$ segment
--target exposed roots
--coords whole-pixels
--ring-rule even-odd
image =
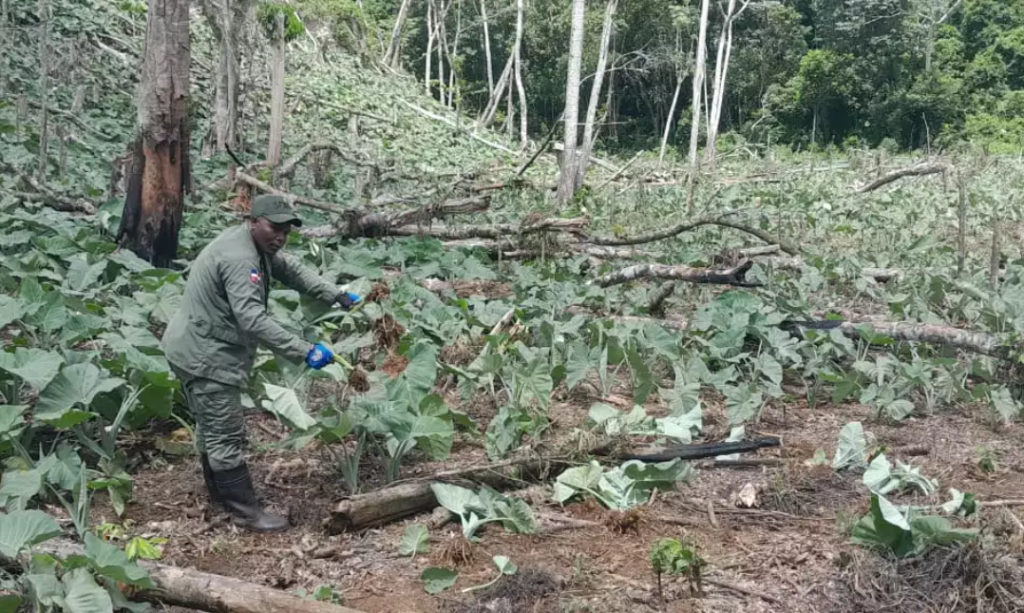
[[[449,538],[439,550],[436,555],[438,563],[443,566],[451,566],[456,568],[471,563],[475,557],[475,552],[472,544],[460,534]]]
[[[471,363],[480,353],[485,342],[481,339],[473,343],[469,343],[458,341],[452,344],[444,346],[440,353],[440,357],[441,361],[447,364],[458,367],[464,367]]]
[[[642,527],[648,522],[647,517],[647,506],[638,506],[625,511],[611,510],[607,511],[606,517],[604,522],[605,526],[614,532],[624,535],[630,533],[636,536],[640,536]]]
[[[850,561],[835,582],[835,593],[830,594],[831,611],[846,613],[897,611],[904,613],[957,613],[965,611],[983,611],[995,613],[1018,612],[1024,610],[1024,557],[1010,552],[1002,542],[978,540],[963,546],[933,549],[921,557],[898,561],[884,558],[870,551],[855,550]]]
[[[381,318],[374,321],[372,325],[375,338],[378,348],[392,352],[398,347],[401,337],[405,333],[405,329],[397,322],[391,314],[386,313]]]
[[[387,375],[393,379],[397,377],[404,372],[408,364],[408,359],[401,355],[395,352],[390,352],[381,366],[381,368]]]
[[[368,303],[373,302],[381,302],[390,296],[390,288],[387,283],[383,282],[374,283],[370,291],[366,296],[364,301]]]
[[[859,482],[833,470],[828,466],[821,466],[808,469],[791,465],[786,465],[778,470],[763,497],[761,507],[767,510],[778,511],[804,517],[827,515],[838,509],[844,509],[863,500],[863,496],[859,486]]]
[[[353,390],[359,393],[364,393],[370,390],[370,385],[367,374],[360,366],[356,366],[349,374],[348,381]]]

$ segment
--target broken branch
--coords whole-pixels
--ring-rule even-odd
[[[953,168],[947,163],[943,162],[931,163],[926,162],[917,165],[897,170],[887,174],[858,189],[856,193],[867,193],[878,189],[884,186],[906,177],[923,176],[945,172]]]
[[[741,287],[759,287],[761,283],[745,281],[745,275],[754,264],[749,260],[737,266],[729,269],[717,270],[705,268],[693,268],[685,266],[677,266],[650,264],[631,266],[599,278],[592,282],[601,287],[606,287],[647,278],[676,280],[696,283],[729,285]]]

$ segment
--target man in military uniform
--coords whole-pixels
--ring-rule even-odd
[[[267,299],[273,277],[292,289],[348,309],[360,298],[324,280],[294,258],[282,252],[292,226],[301,226],[301,220],[281,196],[265,195],[254,199],[250,217],[244,224],[227,229],[203,249],[190,270],[183,301],[163,335],[162,348],[181,384],[183,393],[197,425],[196,434],[206,486],[212,502],[232,512],[237,523],[255,531],[274,531],[288,528],[287,518],[266,512],[257,499],[244,455],[246,436],[240,395],[247,382],[260,344],[286,359],[320,369],[331,363],[334,356],[329,347],[304,341],[285,329],[267,314]]]

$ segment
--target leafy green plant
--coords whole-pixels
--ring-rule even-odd
[[[502,496],[485,485],[476,493],[469,489],[449,484],[434,483],[430,485],[440,505],[447,509],[460,518],[464,538],[468,541],[477,541],[475,534],[486,523],[500,522],[505,529],[513,533],[530,534],[536,530],[536,523],[531,509],[522,499]]]
[[[871,498],[871,511],[857,522],[851,533],[851,540],[855,543],[901,558],[919,556],[933,546],[942,546],[965,542],[976,538],[978,530],[956,528],[946,519],[940,516],[931,516],[921,515],[913,508],[900,509],[882,496],[874,493]]]
[[[440,567],[430,567],[421,572],[421,579],[423,582],[425,591],[429,594],[434,595],[440,593],[454,585],[458,577],[458,573],[456,571]]]
[[[425,526],[414,524],[407,527],[399,547],[399,554],[405,556],[410,556],[413,560],[417,554],[425,554],[429,552],[428,532]]]
[[[568,469],[559,475],[556,480],[553,497],[555,501],[563,504],[579,494],[587,494],[592,496],[608,509],[626,510],[647,502],[652,490],[667,490],[676,487],[676,483],[689,481],[692,477],[692,469],[690,465],[679,460],[648,464],[633,459],[616,468],[606,471],[595,460],[589,464]]]
[[[703,569],[707,563],[697,554],[696,547],[690,542],[672,538],[663,538],[653,544],[650,553],[650,562],[652,570],[656,576],[658,595],[659,599],[664,603],[664,597],[662,587],[662,574],[669,574],[680,575],[687,578],[691,594],[702,594],[701,578]]]

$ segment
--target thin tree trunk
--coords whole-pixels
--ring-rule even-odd
[[[957,171],[957,181],[959,201],[958,212],[958,248],[957,269],[958,275],[962,275],[965,267],[966,253],[966,228],[967,220],[968,198],[966,184],[966,180],[961,171]]]
[[[733,40],[733,27],[736,19],[740,17],[749,5],[750,0],[742,0],[742,6],[735,12],[736,0],[730,0],[724,22],[718,50],[718,60],[715,71],[715,81],[713,85],[713,94],[710,104],[710,117],[705,156],[707,160],[713,161],[717,152],[717,137],[720,126],[721,116],[725,98],[727,77],[730,63]]]
[[[677,75],[677,81],[663,136],[659,156],[659,165],[663,163],[667,147],[667,143],[673,126],[673,119],[680,94],[684,76],[681,70]]]
[[[38,0],[38,17],[40,21],[41,33],[39,40],[40,81],[41,116],[38,151],[39,160],[38,171],[38,181],[45,185],[48,163],[48,152],[49,130],[48,126],[49,116],[48,106],[49,92],[50,51],[49,44],[50,13],[47,0]]]
[[[238,143],[240,66],[240,36],[252,4],[251,0],[222,0],[218,2],[206,0],[201,3],[220,50],[216,79],[214,127],[216,151],[224,151],[228,147],[237,147]]]
[[[403,0],[400,6],[398,15],[393,28],[391,40],[382,61],[385,66],[396,68],[400,62],[400,46],[402,30],[407,17],[410,0]]]
[[[597,108],[605,76],[613,27],[613,22],[618,0],[608,0],[605,13],[598,61],[591,90],[585,122],[584,132],[581,145],[582,149],[577,164],[576,189],[582,187],[584,181],[597,131],[595,124]]]
[[[489,27],[486,4],[486,0],[480,0],[480,9],[483,28],[485,57],[486,59],[486,68],[489,92],[493,92],[495,86],[494,82],[493,67],[490,38],[489,33]]]
[[[271,115],[267,161],[271,167],[275,167],[280,163],[283,132],[285,92],[285,56],[286,48],[284,24],[284,12],[277,12],[276,19],[275,39],[272,44],[272,84]]]
[[[525,4],[524,0],[517,0],[517,18],[516,39],[514,48],[515,78],[519,99],[520,135],[520,149],[524,151],[528,143],[528,123],[527,100],[523,79],[522,66],[522,46],[524,27]]]
[[[138,107],[138,136],[134,146],[134,162],[117,239],[119,244],[158,267],[168,267],[177,256],[178,240],[185,194],[190,191],[189,108],[190,73],[189,0],[149,0],[145,50]]]
[[[693,80],[692,97],[692,116],[689,155],[689,162],[691,170],[691,177],[695,173],[698,163],[697,155],[701,116],[701,103],[703,95],[706,70],[707,43],[706,41],[709,13],[710,0],[702,0],[701,11]]]
[[[479,121],[480,127],[488,127],[493,121],[504,94],[514,66],[515,55],[514,48],[512,53],[511,53],[495,88],[491,93],[491,97]]]
[[[462,29],[462,0],[454,0],[456,4],[456,31],[452,51],[449,57],[450,63],[448,101],[449,108],[455,108],[456,95],[456,91],[458,84],[456,64],[458,56],[458,50]]]
[[[435,25],[437,32],[436,51],[437,55],[438,91],[440,103],[445,104],[446,100],[445,91],[446,87],[444,62],[445,58],[445,49],[447,45],[445,30],[445,22],[446,10],[439,10],[439,6],[434,5],[434,13]]]
[[[580,75],[584,34],[585,0],[573,0],[569,56],[567,74],[564,120],[564,145],[560,176],[557,191],[557,202],[561,205],[568,203],[575,193],[577,156]]]
[[[434,12],[434,5],[433,0],[429,0],[427,6],[427,16],[426,20],[428,37],[425,59],[424,88],[425,93],[428,97],[432,97],[430,84],[432,72],[433,48],[435,41]]]

